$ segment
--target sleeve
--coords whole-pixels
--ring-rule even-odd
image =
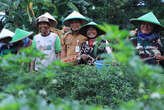
[[[61,43],[59,37],[57,35],[55,43],[55,51],[56,53],[60,53],[61,51]]]
[[[111,54],[112,53],[112,49],[109,47],[109,43],[106,39],[106,47],[105,47],[108,54]]]
[[[104,53],[105,52],[106,42],[107,41],[103,40],[101,41],[96,45],[98,46],[97,50],[98,54],[100,53]]]
[[[84,50],[83,52],[84,48],[84,43],[81,44],[80,53],[77,59],[77,63],[80,64],[84,64],[83,59],[82,61],[81,55],[84,54]]]
[[[85,44],[83,42],[81,45],[80,51],[80,55],[84,54]]]
[[[34,38],[32,41],[32,45],[35,50],[36,48],[36,43]]]

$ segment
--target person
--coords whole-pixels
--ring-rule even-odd
[[[55,27],[56,27],[58,23],[57,20],[49,13],[47,12],[43,14],[36,19],[36,22],[38,22],[39,18],[44,17],[48,18],[48,19],[50,23],[50,31],[58,35],[61,41],[61,37],[60,37],[62,33],[62,31],[58,29],[54,28]]]
[[[37,27],[39,28],[40,32],[40,33],[34,36],[33,43],[34,48],[35,48],[41,52],[42,53],[46,55],[44,59],[42,59],[36,58],[35,64],[34,68],[36,71],[44,66],[45,67],[52,63],[54,61],[58,58],[60,59],[61,48],[60,41],[59,37],[54,33],[53,34],[50,30],[50,23],[48,18],[46,17],[40,17],[38,21],[37,22]],[[32,71],[33,65],[32,63],[30,71],[31,69]]]
[[[6,21],[6,17],[4,16],[6,16],[5,12],[1,12],[0,10],[0,32],[4,27],[4,22]]]
[[[106,40],[101,40],[101,41],[97,43],[96,40],[97,37],[101,35],[105,34],[105,32],[98,28],[97,24],[95,22],[91,22],[87,24],[82,27],[81,28],[79,32],[83,35],[88,39],[86,42],[82,43],[81,49],[80,50],[80,54],[77,61],[78,61],[78,64],[84,64],[93,65],[96,60],[98,60],[102,59],[101,56],[101,54],[106,53],[111,54],[111,52],[112,52],[110,47],[108,46],[106,45],[108,45],[108,41]]]
[[[163,54],[163,46],[161,42],[160,37],[158,34],[160,31],[164,30],[164,26],[162,26],[156,17],[152,12],[150,12],[140,17],[136,18],[134,18],[130,19],[130,22],[137,26],[138,26],[137,29],[136,37],[132,37],[131,40],[136,48],[137,50],[138,55],[140,56],[142,60],[149,64],[155,64],[162,63],[164,59]]]
[[[66,53],[65,54],[64,48],[64,44],[63,39],[65,35],[69,32],[70,32],[70,27],[66,26],[67,25],[62,25],[62,28],[60,36],[61,42],[62,51],[61,52],[61,59],[63,59],[64,58]]]
[[[63,36],[70,31],[70,27],[65,25],[62,25],[62,30]]]
[[[79,48],[75,48],[78,47],[80,47],[82,43],[86,41],[88,39],[79,33],[80,26],[84,25],[84,24],[88,23],[88,19],[86,18],[78,12],[74,11],[63,20],[63,24],[70,27],[71,31],[69,33],[65,34],[64,39],[63,37],[64,49],[65,55],[63,60],[64,62],[70,59],[76,59],[77,55],[79,52]]]
[[[16,54],[18,54],[20,50],[20,49],[31,46],[32,44],[32,40],[29,39],[30,36],[32,36],[33,32],[30,32],[17,28],[13,36],[11,42],[10,40],[11,48],[11,53]]]
[[[56,27],[58,23],[57,20],[49,13],[47,12],[43,14],[36,19],[36,23],[39,19],[39,18],[44,17],[48,18],[48,19],[50,23],[50,31],[53,33],[57,34],[60,40],[61,44],[61,57],[60,55],[61,59],[62,59],[65,53],[64,54],[63,47],[64,49],[63,44],[63,39],[64,33],[63,35],[63,30],[60,30],[53,27]]]
[[[0,34],[0,56],[6,55],[6,54],[10,53],[10,47],[11,45],[9,43],[11,40],[14,34],[14,33],[7,29],[3,28]]]

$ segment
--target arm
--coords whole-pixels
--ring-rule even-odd
[[[84,52],[85,46],[84,42],[83,44],[82,42],[79,54],[77,60],[78,64],[83,64],[83,59],[87,59],[83,57],[86,57],[86,54]]]
[[[164,53],[164,47],[163,43],[164,45],[164,40],[160,38],[159,40],[158,38],[157,44],[156,44],[158,48],[161,53],[162,54],[159,54],[155,55],[156,59],[162,61],[160,60],[164,60],[164,55],[163,57]]]
[[[55,46],[56,58],[59,58],[60,60],[61,54],[61,43],[59,37],[58,36],[56,37]]]
[[[108,54],[112,54],[112,50],[109,46],[109,43],[106,39],[106,47],[105,47]]]
[[[33,66],[34,68],[35,61],[31,61],[33,62],[30,62],[30,66],[29,69],[31,73],[33,70]],[[35,40],[32,40],[32,45],[35,50],[36,48],[36,44]]]
[[[77,59],[79,64],[83,64],[88,62],[86,61],[89,60],[89,59],[93,61],[94,59],[95,58],[91,57],[89,53],[91,52],[87,52],[86,47],[87,49],[87,45],[85,41],[84,43],[82,43],[79,56],[78,59]],[[89,51],[89,50],[88,49],[88,51]]]
[[[62,46],[62,58],[65,58],[66,56],[67,50],[66,46],[67,48],[66,44],[66,40],[65,42],[66,35],[63,35],[62,42],[61,40]]]

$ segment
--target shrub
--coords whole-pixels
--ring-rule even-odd
[[[38,71],[29,72],[28,67],[29,64],[36,56],[41,58],[45,56],[30,48],[22,50],[19,55],[13,55],[9,54],[0,58],[0,86],[0,92],[1,90],[0,99],[0,109],[18,109],[24,106],[29,108],[38,109],[43,109],[37,106],[44,104],[46,109],[50,109],[51,106],[64,107],[63,109],[67,110],[74,109],[74,105],[76,105],[73,100],[77,100],[77,107],[79,110],[83,109],[87,109],[88,105],[100,105],[104,107],[107,105],[118,110],[132,110],[133,108],[138,110],[147,109],[146,107],[153,109],[159,105],[158,109],[162,108],[163,101],[164,85],[163,86],[164,81],[163,70],[159,66],[155,66],[144,64],[135,54],[133,46],[125,39],[128,35],[128,31],[120,31],[117,26],[111,26],[105,25],[101,28],[105,30],[108,36],[101,36],[99,40],[104,39],[115,41],[110,44],[116,51],[111,55],[114,57],[106,56],[105,62],[111,65],[113,61],[118,63],[118,66],[113,66],[105,67],[101,70],[99,70],[93,66],[80,65],[76,66],[63,63],[57,61],[53,64],[45,68],[43,68]],[[57,98],[68,99],[68,101],[59,103],[58,104],[56,100]],[[94,108],[96,107],[89,106],[89,108],[99,110],[103,109],[102,107]],[[10,104],[9,99],[13,100]],[[156,98],[151,98],[153,96],[158,97]]]

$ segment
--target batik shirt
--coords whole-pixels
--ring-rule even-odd
[[[101,56],[101,54],[106,53],[108,53],[108,48],[106,46],[107,42],[106,44],[106,41],[102,40],[102,41],[96,44],[96,42],[94,42],[92,46],[90,46],[89,41],[87,41],[83,43],[82,44],[80,51],[80,55],[78,59],[78,63],[80,64],[84,64],[93,65],[96,60],[98,60],[102,59]],[[81,57],[82,54],[85,54],[89,56],[86,61],[83,61]],[[110,51],[111,53],[111,50]]]
[[[148,59],[146,60],[153,58],[154,58],[155,55],[163,55],[163,50],[162,52],[163,45],[161,43],[160,37],[156,34],[155,33],[149,36],[144,37],[140,37],[138,33],[138,36],[135,38],[133,38],[133,42],[135,45],[137,50],[137,54],[143,59]],[[157,63],[155,62],[149,62],[152,63]]]

